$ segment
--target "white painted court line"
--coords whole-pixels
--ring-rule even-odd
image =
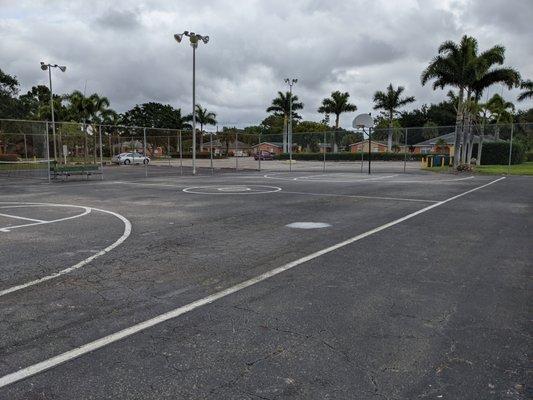
[[[85,216],[91,212],[91,208],[82,206],[72,205],[68,206],[74,208],[80,208],[85,210],[82,213],[74,215],[75,216],[66,217],[53,220],[34,220],[38,222],[26,224],[9,226],[4,227],[0,227],[0,232],[6,233],[16,229],[33,226],[55,223],[73,219]],[[25,217],[21,219],[26,219]],[[4,202],[1,203],[5,204]]]
[[[24,217],[13,215],[0,213],[0,216],[10,218],[24,220],[30,221],[43,223],[47,221],[43,220],[41,220]]]
[[[95,208],[90,208],[88,209],[108,214],[114,216],[119,219],[124,223],[124,231],[120,238],[113,243],[102,250],[83,260],[72,266],[52,274],[21,284],[4,289],[0,291],[0,297],[48,281],[69,273],[86,265],[95,259],[111,251],[125,241],[131,233],[131,229],[132,229],[130,221],[120,214],[111,211]],[[62,205],[57,205],[50,204],[50,206],[83,207],[82,206]],[[46,203],[26,203],[29,204],[36,204],[40,206],[44,206],[49,205]]]
[[[294,194],[314,196],[338,197],[357,198],[363,199],[384,200],[399,201],[414,202],[433,203],[437,203],[440,201],[433,200],[417,199],[407,198],[387,197],[375,196],[353,195],[341,194],[319,193],[300,192],[290,191],[286,191],[284,190],[280,193]]]
[[[380,183],[395,184],[404,183],[427,184],[437,184],[447,182],[455,182],[473,179],[475,176],[469,176],[460,178],[446,179],[438,179],[400,180],[390,179],[401,175],[399,174],[375,177],[376,178],[365,178],[364,176],[356,175],[351,180],[346,174],[348,173],[339,173],[344,175],[340,176],[334,173],[321,175],[301,176],[292,178],[276,176],[282,173],[270,173],[263,175],[263,178],[279,180],[302,182],[313,182],[336,183]],[[320,176],[328,177],[331,179],[307,179],[310,177],[318,177]],[[339,176],[338,180],[334,177]],[[428,174],[427,177],[431,177]],[[391,180],[385,180],[388,178]]]
[[[218,292],[150,319],[96,340],[51,358],[24,368],[0,378],[0,387],[6,386],[57,366],[71,360],[152,327],[208,304],[261,282],[304,263],[341,248],[398,224],[456,199],[505,179],[503,177],[490,182],[426,207],[395,220],[331,246],[318,251],[274,269]]]

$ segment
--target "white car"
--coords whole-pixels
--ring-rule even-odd
[[[128,153],[121,153],[117,155],[112,157],[111,162],[117,164],[122,164],[126,165],[133,164],[147,164],[150,162],[150,158],[140,153],[134,152]]]

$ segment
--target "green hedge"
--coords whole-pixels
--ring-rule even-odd
[[[354,153],[344,152],[342,153],[326,153],[326,161],[361,161],[361,153]],[[371,160],[380,161],[402,161],[406,158],[404,153],[371,153]],[[324,157],[324,153],[307,153],[293,153],[292,158],[295,160],[311,160],[322,161]],[[425,156],[430,154],[417,154],[407,153],[407,161],[420,161]],[[283,154],[277,155],[274,158],[278,160],[286,160],[290,158],[288,152]],[[367,153],[363,153],[363,159],[368,161],[369,154]]]
[[[509,142],[499,141],[501,142],[487,142],[483,143],[481,163],[483,165],[507,165],[509,161]],[[525,148],[523,144],[513,141],[511,160],[511,164],[519,164],[524,162],[525,158]]]
[[[201,159],[210,159],[210,153],[208,152],[197,152],[196,154],[196,158]],[[181,158],[192,158],[192,153],[183,153]],[[225,156],[213,154],[213,159],[217,159],[228,158]],[[177,153],[170,153],[171,158],[180,158],[180,156],[179,152]]]

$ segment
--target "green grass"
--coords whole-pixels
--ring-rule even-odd
[[[525,163],[513,165],[510,166],[506,165],[490,165],[474,166],[474,173],[484,174],[491,175],[505,175],[509,173],[511,175],[533,175],[533,162],[525,162]],[[441,167],[423,168],[423,170],[444,173],[448,173],[454,170],[450,167],[444,166],[446,167]]]
[[[475,167],[475,172],[482,174],[506,174],[510,173],[510,175],[533,175],[533,162],[528,162],[509,166],[505,165],[484,165]]]

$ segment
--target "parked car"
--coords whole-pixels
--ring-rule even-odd
[[[271,153],[266,151],[262,151],[262,152],[254,154],[254,159],[257,160],[272,160],[274,159],[274,155]]]
[[[135,152],[128,153],[121,153],[111,158],[111,162],[117,164],[122,164],[126,165],[133,164],[147,164],[151,161],[149,157],[145,156],[141,153]]]

